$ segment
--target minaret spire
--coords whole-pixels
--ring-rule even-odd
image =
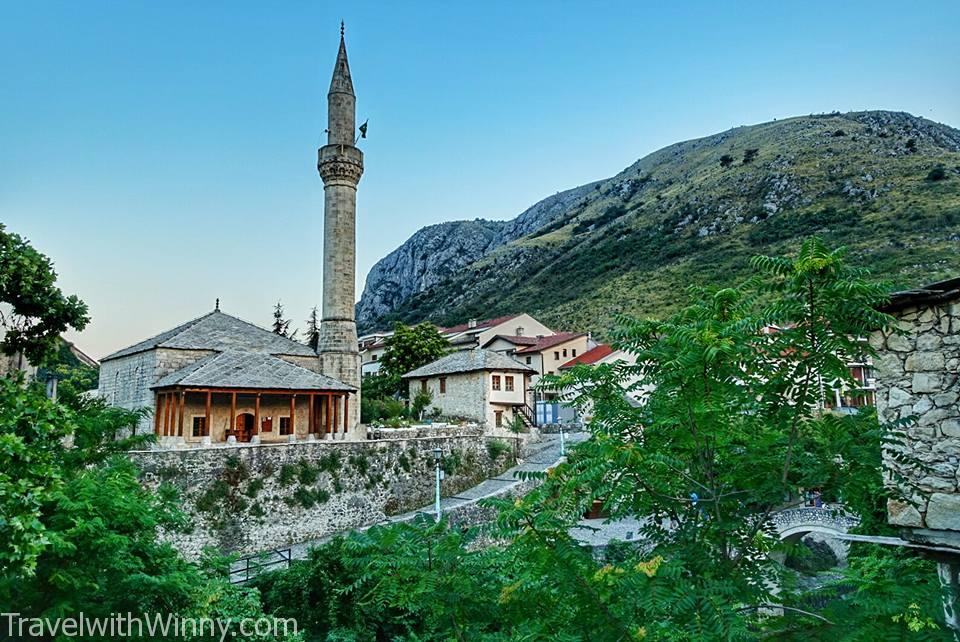
[[[347,144],[352,145],[355,139],[355,104],[356,100],[347,55],[343,33],[344,27],[341,22],[341,36],[339,49],[328,93],[328,144]]]
[[[317,348],[321,373],[358,388],[343,409],[351,429],[359,422],[360,357],[358,350],[355,319],[356,215],[357,186],[363,172],[363,154],[355,145],[355,98],[341,22],[341,39],[328,95],[328,142],[318,151],[318,169],[324,185],[323,291],[321,324]]]

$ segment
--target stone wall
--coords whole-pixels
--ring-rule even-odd
[[[467,372],[445,375],[445,392],[440,394],[440,377],[435,376],[427,378],[427,389],[432,393],[432,400],[430,408],[434,407],[439,408],[445,417],[459,417],[483,423],[487,422],[486,413],[486,383],[483,371]],[[423,379],[412,379],[408,383],[411,400],[421,388]]]
[[[960,530],[960,487],[957,482],[960,471],[960,384],[957,379],[960,366],[960,302],[956,301],[921,307],[911,307],[895,313],[898,331],[873,334],[869,342],[880,353],[876,363],[877,381],[877,406],[881,421],[913,420],[905,429],[907,440],[900,452],[908,461],[886,454],[884,462],[889,484],[898,490],[903,499],[890,501],[888,505],[889,523],[907,527],[952,530]],[[891,472],[895,472],[904,479],[895,479]]]
[[[142,469],[144,483],[153,489],[165,482],[178,487],[184,500],[184,506],[194,526],[191,533],[166,532],[162,535],[189,558],[198,558],[204,547],[245,554],[280,548],[383,521],[388,516],[414,510],[432,502],[434,490],[434,447],[442,448],[445,468],[444,495],[454,495],[504,471],[510,464],[506,453],[491,461],[484,439],[476,428],[471,435],[344,442],[304,442],[270,445],[240,445],[165,451],[139,451],[129,454]]]

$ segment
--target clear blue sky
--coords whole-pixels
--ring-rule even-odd
[[[741,125],[814,112],[871,109],[898,109],[960,127],[960,2],[619,2],[337,2],[29,2],[2,0],[0,18],[0,220],[54,259],[63,288],[89,302],[94,321],[78,343],[97,357],[210,310],[219,295],[224,310],[266,326],[278,298],[298,325],[321,299],[322,185],[314,166],[326,119],[326,95],[343,18],[361,120],[371,120],[359,197],[358,287],[372,264],[425,224],[464,218],[510,218],[546,195],[609,175],[664,145]]]

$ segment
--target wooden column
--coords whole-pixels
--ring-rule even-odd
[[[324,407],[325,405],[324,428],[325,434],[329,434],[331,431],[331,424],[332,406],[331,401],[332,397],[329,393],[325,395]]]
[[[343,436],[345,437],[349,427],[349,411],[348,413],[349,405],[349,392],[343,396]]]
[[[231,405],[229,422],[227,430],[226,435],[227,436],[234,434],[235,429],[236,407],[236,392],[231,392]]]
[[[162,397],[161,393],[155,393],[155,435],[160,437],[160,405]]]
[[[209,436],[211,428],[211,417],[212,393],[208,390],[206,395],[205,418],[203,436]]]
[[[177,436],[183,437],[183,431],[185,403],[185,392],[181,391],[179,398],[178,426],[177,431]]]
[[[254,426],[252,431],[252,435],[256,435],[259,434],[260,424],[260,395],[259,393],[255,395],[254,422]]]
[[[296,395],[291,395],[290,400],[290,435],[296,435],[295,418],[295,405]]]
[[[333,401],[334,406],[333,409],[333,436],[336,436],[339,425],[340,396],[338,395]]]
[[[164,436],[169,436],[171,432],[170,428],[172,423],[171,419],[172,407],[172,399],[173,395],[169,393],[165,394],[164,427]]]
[[[315,395],[311,393],[309,396],[309,401],[308,405],[309,409],[308,424],[308,434],[315,434]]]

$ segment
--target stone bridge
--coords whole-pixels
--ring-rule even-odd
[[[820,507],[802,506],[791,507],[778,511],[770,517],[781,540],[789,542],[797,542],[807,534],[814,533],[836,538],[848,533],[849,529],[859,524],[859,518],[847,512],[841,504],[833,504]]]

